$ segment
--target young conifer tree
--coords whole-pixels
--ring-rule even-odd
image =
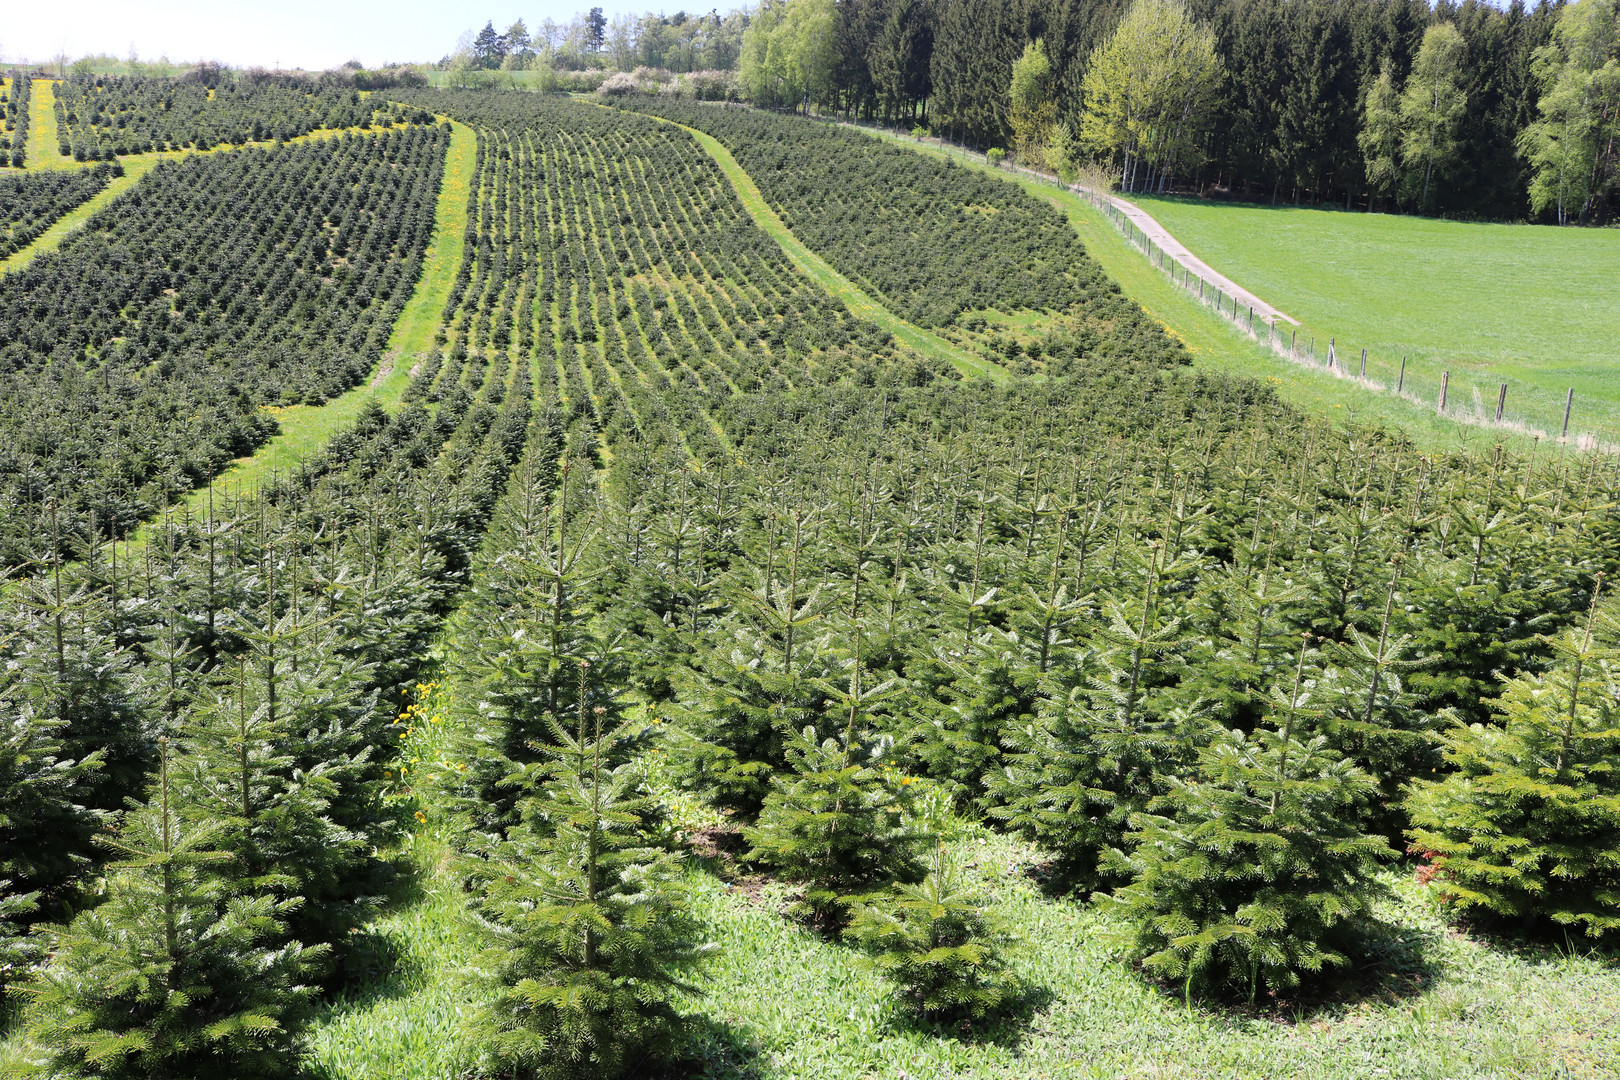
[[[846,924],[852,898],[895,880],[916,881],[922,876],[915,855],[921,837],[903,815],[910,779],[893,774],[893,740],[874,731],[873,711],[901,693],[895,679],[864,685],[858,638],[853,653],[846,659],[847,685],[818,679],[829,702],[828,714],[843,721],[841,734],[821,739],[811,724],[789,737],[785,749],[788,766],[774,777],[756,826],[744,831],[751,848],[746,857],[777,869],[785,878],[804,884],[805,892],[796,912],[837,933]]]
[[[50,1051],[55,1075],[116,1080],[140,1077],[235,1078],[284,1077],[296,1071],[295,1030],[312,991],[306,980],[326,949],[285,941],[283,921],[300,899],[241,893],[234,887],[232,858],[212,846],[222,831],[216,823],[187,824],[179,814],[166,744],[149,803],[129,811],[110,847],[121,858],[108,869],[105,902],[51,931],[51,958],[28,987],[32,1036]]]
[[[981,1019],[1014,1000],[1024,990],[1018,980],[1007,972],[1004,949],[1009,939],[1005,925],[986,910],[981,897],[970,887],[959,864],[938,841],[925,878],[918,884],[898,883],[857,908],[848,935],[870,952],[875,968],[899,987],[901,1008],[926,1020]]]
[[[688,913],[677,860],[650,842],[647,831],[659,808],[643,788],[635,763],[610,766],[641,733],[632,725],[613,725],[605,705],[588,706],[589,688],[581,686],[572,731],[554,722],[550,741],[536,745],[544,760],[518,769],[510,779],[526,793],[519,803],[521,820],[484,860],[473,861],[472,874],[481,894],[476,906],[500,989],[474,1026],[491,1067],[543,1078],[620,1076],[665,1056],[675,1044],[680,1022],[669,1001],[675,990],[689,988],[681,975],[709,953]],[[588,683],[588,666],[582,663],[579,683]]]
[[[211,846],[232,856],[230,889],[239,894],[268,894],[280,900],[302,899],[287,921],[294,936],[306,942],[342,942],[345,930],[357,923],[356,907],[369,879],[369,846],[364,835],[333,822],[329,806],[341,791],[339,778],[352,771],[354,750],[334,761],[301,766],[294,749],[302,750],[306,739],[292,735],[298,714],[292,710],[273,711],[261,695],[262,683],[240,659],[228,669],[232,676],[188,714],[179,730],[174,783],[182,819],[213,828]]]
[[[1375,875],[1380,859],[1393,853],[1384,839],[1360,831],[1358,810],[1376,791],[1372,779],[1307,730],[1310,710],[1300,684],[1306,656],[1302,647],[1291,690],[1273,688],[1271,722],[1248,734],[1219,728],[1201,752],[1196,776],[1166,776],[1169,791],[1132,819],[1126,854],[1116,848],[1107,858],[1130,882],[1104,901],[1126,921],[1129,946],[1150,974],[1182,982],[1189,1000],[1195,988],[1212,996],[1294,988],[1304,976],[1349,963],[1350,940],[1380,891]]]
[[[1529,925],[1541,918],[1593,937],[1620,932],[1620,705],[1620,650],[1613,647],[1616,621],[1598,610],[1596,594],[1585,625],[1552,641],[1557,660],[1550,672],[1521,674],[1507,682],[1494,724],[1457,725],[1445,734],[1445,761],[1453,771],[1442,778],[1416,781],[1407,800],[1413,849],[1427,853],[1433,869],[1432,884],[1460,911],[1516,919]]]

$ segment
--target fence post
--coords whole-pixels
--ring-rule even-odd
[[[1404,376],[1406,368],[1407,359],[1404,354],[1401,360],[1400,373],[1397,388],[1397,395],[1402,393],[1404,386]]]
[[[1254,313],[1252,305],[1248,309],[1248,332],[1253,336],[1253,331]]]
[[[1505,400],[1508,388],[1508,384],[1504,382],[1500,385],[1498,400],[1495,415],[1495,420],[1498,424],[1502,421],[1504,412]]]
[[[1360,376],[1362,379],[1366,379],[1367,353],[1366,347],[1361,350]]]
[[[1442,376],[1442,382],[1437,410],[1439,413],[1443,414],[1445,410],[1446,406],[1449,381],[1449,370],[1445,370]]]
[[[1562,426],[1561,439],[1567,438],[1570,420],[1574,389],[1570,387],[1567,394]]]
[[[1330,371],[1334,370],[1336,366],[1336,338],[1330,337],[1330,341],[1327,364]]]
[[[1290,348],[1290,361],[1297,361],[1297,354],[1296,350],[1297,344],[1297,329],[1291,331]]]

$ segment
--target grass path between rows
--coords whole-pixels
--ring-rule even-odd
[[[0,276],[20,270],[41,255],[56,250],[72,235],[84,226],[91,216],[106,206],[150,172],[160,160],[176,155],[159,153],[128,156],[119,160],[125,171],[123,176],[113,178],[103,190],[79,206],[65,214],[29,245],[5,259],[0,259]],[[88,167],[74,163],[77,168]],[[30,166],[34,162],[30,155]]]
[[[45,169],[69,170],[83,168],[84,164],[60,153],[55,109],[55,79],[34,79],[31,84],[30,123],[26,151],[25,169]]]
[[[1088,200],[1055,184],[988,165],[981,156],[893,133],[858,127],[863,133],[917,152],[943,157],[1001,178],[1064,212],[1086,249],[1123,291],[1187,345],[1196,367],[1262,379],[1274,386],[1281,399],[1335,421],[1351,419],[1404,430],[1415,443],[1427,449],[1486,448],[1493,444],[1528,445],[1529,439],[1508,429],[1486,429],[1438,417],[1433,410],[1390,394],[1371,393],[1355,382],[1287,361],[1216,315],[1150,263]]]
[[[237,459],[209,485],[190,492],[181,503],[194,509],[203,505],[214,491],[236,493],[252,490],[274,476],[288,473],[301,461],[320,449],[370,401],[392,410],[401,400],[415,362],[431,350],[434,334],[463,257],[467,202],[476,162],[476,133],[464,124],[454,123],[435,209],[435,225],[424,260],[422,273],[392,332],[381,366],[363,383],[319,406],[295,405],[274,410],[281,431],[251,456]],[[130,540],[134,546],[142,544],[149,529],[144,525]]]
[[[721,167],[745,208],[757,224],[775,240],[795,266],[829,293],[839,298],[854,315],[880,326],[909,347],[925,355],[948,362],[964,374],[985,377],[1000,381],[1009,377],[1005,370],[898,316],[873,298],[801,242],[769,204],[756,184],[723,144],[704,132],[657,117],[649,117],[688,132]]]

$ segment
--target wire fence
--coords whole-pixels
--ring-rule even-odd
[[[1620,444],[1609,410],[1578,412],[1575,387],[1555,396],[1543,388],[1512,380],[1481,381],[1468,373],[1442,369],[1437,377],[1430,366],[1409,366],[1409,356],[1373,355],[1366,347],[1340,346],[1332,336],[1324,342],[1311,333],[1262,314],[1161,247],[1120,209],[1112,197],[1085,185],[1065,185],[1056,179],[1026,168],[1028,174],[1077,193],[1091,202],[1140,253],[1188,294],[1278,356],[1300,366],[1356,384],[1371,393],[1389,394],[1459,423],[1511,432],[1537,439],[1552,438],[1584,450],[1615,450]]]
[[[1008,161],[995,162],[983,151],[940,135],[919,136],[874,123],[817,117],[823,121],[899,137],[939,148],[1080,196],[1090,201],[1141,254],[1189,295],[1279,357],[1308,370],[1354,383],[1370,393],[1393,396],[1460,424],[1555,441],[1584,450],[1620,452],[1620,423],[1611,407],[1584,408],[1573,386],[1559,392],[1521,380],[1479,379],[1470,371],[1442,368],[1436,376],[1433,362],[1425,357],[1410,365],[1408,355],[1385,355],[1360,346],[1339,345],[1334,336],[1324,342],[1315,335],[1259,313],[1195,267],[1187,265],[1140,230],[1103,189],[1083,183],[1067,184],[1051,173]]]

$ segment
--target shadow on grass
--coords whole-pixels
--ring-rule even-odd
[[[364,920],[335,945],[333,967],[324,984],[331,1001],[376,1000],[402,996],[412,991],[422,976],[419,964],[410,960],[396,935],[375,931],[369,924],[381,916],[419,902],[427,895],[421,872],[409,859],[397,858],[376,860],[369,869],[370,879],[367,884],[374,901],[364,909]]]
[[[1530,965],[1557,965],[1577,958],[1611,966],[1620,965],[1620,943],[1592,940],[1573,928],[1543,917],[1526,920],[1501,917],[1484,913],[1453,917],[1452,924],[1457,931],[1481,945]]]
[[[950,1039],[964,1044],[992,1046],[1015,1053],[1024,1041],[1029,1025],[1057,999],[1055,993],[1046,986],[1026,984],[1012,1001],[992,1014],[977,1020],[968,1018],[929,1020],[891,1005],[887,1017],[888,1025],[898,1031],[904,1031],[933,1038]]]
[[[1207,1017],[1245,1021],[1259,1019],[1285,1024],[1306,1024],[1366,1003],[1388,1005],[1417,998],[1431,987],[1441,971],[1433,957],[1440,938],[1440,933],[1378,922],[1362,928],[1360,937],[1345,948],[1351,966],[1330,969],[1316,976],[1304,975],[1299,986],[1285,992],[1271,991],[1258,994],[1252,1003],[1229,987],[1226,995],[1207,989],[1193,989],[1192,1006]],[[1179,1008],[1186,1002],[1186,987],[1179,981],[1150,978],[1138,972],[1146,983]]]
[[[686,1031],[680,1051],[672,1061],[645,1074],[647,1080],[684,1080],[701,1077],[707,1080],[765,1080],[769,1075],[762,1062],[762,1052],[746,1033],[733,1026],[710,1017],[686,1017]]]

